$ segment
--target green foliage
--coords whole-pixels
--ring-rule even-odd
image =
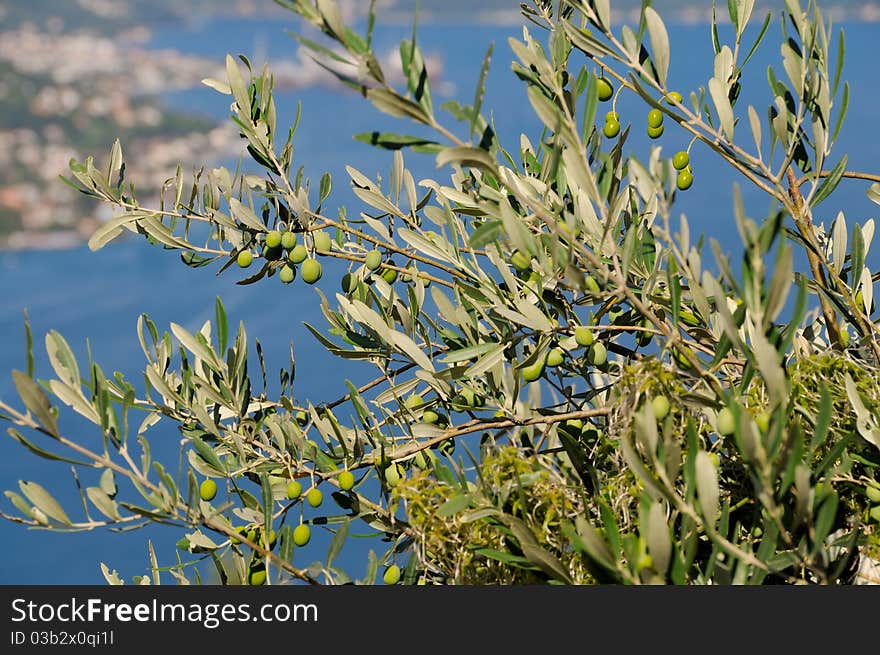
[[[317,401],[294,386],[295,367],[280,370],[280,398],[254,394],[244,324],[229,344],[224,309],[194,335],[173,322],[164,334],[144,315],[137,334],[147,360],[143,398],[120,374],[108,378],[91,359],[83,374],[63,336],[51,332],[45,343],[56,378],[46,381],[14,373],[24,411],[0,403],[5,419],[45,437],[58,452],[38,446],[13,427],[10,435],[40,457],[68,459],[106,471],[84,497],[85,520],[71,518],[45,488],[29,481],[7,496],[20,513],[9,519],[48,529],[87,529],[152,521],[185,526],[179,564],[163,569],[182,580],[189,566],[210,558],[224,583],[352,582],[337,560],[354,524],[367,526],[384,553],[369,552],[363,584],[374,584],[383,563],[385,583],[456,584],[664,584],[852,583],[878,553],[877,469],[880,464],[880,341],[872,307],[875,276],[866,266],[874,222],[848,225],[840,212],[827,230],[821,218],[842,181],[875,177],[846,170],[845,155],[827,170],[849,93],[839,84],[841,60],[819,10],[789,0],[784,13],[783,78],[770,68],[767,111],[737,105],[748,59],[766,33],[766,21],[755,42],[742,42],[755,2],[731,0],[732,42],[723,44],[713,24],[714,73],[705,86],[683,92],[665,86],[682,46],[670,42],[661,16],[645,2],[638,28],[612,26],[609,0],[538,1],[521,6],[528,27],[509,43],[517,59],[512,66],[543,129],[511,146],[500,143],[482,109],[486,56],[473,106],[435,104],[415,32],[399,49],[406,88],[392,88],[371,46],[372,14],[363,35],[346,26],[334,0],[280,2],[324,34],[336,49],[299,37],[317,60],[380,111],[435,132],[430,151],[450,178],[416,182],[404,162],[407,147],[424,153],[426,142],[392,133],[367,141],[390,151],[391,175],[380,182],[348,165],[349,183],[366,209],[355,218],[325,210],[333,187],[325,175],[316,193],[293,162],[293,129],[277,129],[270,71],[254,71],[246,59],[227,58],[227,80],[207,83],[228,97],[247,152],[266,175],[234,175],[223,168],[171,180],[159,207],[142,207],[121,181],[122,150],[116,143],[105,171],[89,159],[71,164],[76,187],[119,211],[89,242],[97,250],[126,230],[241,278],[250,285],[297,266],[305,283],[321,279],[321,258],[336,257],[351,264],[340,294],[316,293],[327,325],[307,327],[322,348],[354,365],[376,368],[374,380],[358,388],[348,381],[337,399]],[[671,217],[677,194],[694,183],[690,167],[713,155],[766,195],[772,209],[760,222],[747,217],[736,186],[733,213],[744,247],[738,275],[720,245],[712,241],[715,275],[683,216],[674,228]],[[176,476],[150,457],[148,430],[160,420],[177,424],[186,445],[186,467]],[[103,448],[90,448],[59,432],[52,397],[92,422],[103,436]],[[314,548],[309,525],[325,525],[334,533],[326,556],[303,568],[293,554]],[[656,141],[642,157],[623,151],[631,127],[644,128],[646,114]],[[691,136],[686,155],[662,156],[666,129]],[[624,93],[641,97],[647,111],[636,118],[617,113],[616,100]],[[223,481],[224,494],[199,496],[198,476]],[[303,238],[286,256],[276,242],[290,231]],[[191,241],[192,223],[208,226],[205,243]],[[233,265],[244,251],[258,264],[246,272]],[[135,435],[127,418],[132,410],[145,414]],[[596,120],[599,101],[612,103],[603,123]],[[750,145],[734,140],[749,125]],[[880,203],[880,184],[868,196]]]

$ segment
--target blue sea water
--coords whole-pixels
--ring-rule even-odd
[[[277,364],[286,365],[291,342],[296,352],[298,394],[319,402],[336,396],[345,376],[359,382],[367,372],[342,364],[316,345],[303,322],[324,326],[314,291],[297,284],[288,290],[269,284],[238,286],[234,270],[217,277],[212,268],[187,270],[175,255],[130,238],[93,253],[84,247],[62,252],[0,252],[0,399],[17,404],[9,371],[25,367],[23,313],[26,309],[34,335],[38,376],[50,375],[42,341],[51,328],[61,332],[84,362],[87,339],[91,354],[107,374],[119,370],[138,386],[144,361],[135,332],[138,314],[147,313],[163,331],[173,320],[194,331],[213,316],[215,297],[222,296],[232,327],[244,320],[250,338],[261,341],[272,378],[277,378]],[[100,531],[63,535],[28,530],[0,520],[0,584],[102,583],[99,561],[118,571],[124,580],[147,572],[148,558],[145,535],[152,539],[162,563],[171,564],[179,532],[163,526],[119,534]],[[352,134],[379,129],[413,133],[414,127],[380,114],[355,94],[320,86],[279,92],[279,126],[292,121],[298,100],[302,103],[302,121],[295,140],[295,156],[315,183],[325,169],[334,176],[333,202],[347,206],[350,214],[359,209],[348,189],[343,165],[349,163],[371,176],[388,171],[390,155],[353,140]],[[435,24],[420,27],[419,40],[424,52],[442,57],[445,86],[435,91],[435,105],[453,97],[470,103],[481,57],[491,41],[496,48],[485,99],[503,144],[516,151],[520,131],[526,131],[534,143],[541,135],[520,83],[509,69],[513,56],[506,40],[520,31],[512,26]],[[284,33],[284,28],[299,29],[296,21],[222,19],[162,28],[151,44],[157,48],[172,47],[222,60],[227,52],[267,57],[269,61],[294,56],[297,44]],[[846,24],[849,59],[844,76],[853,85],[849,117],[838,144],[838,153],[849,153],[849,169],[876,171],[880,142],[873,137],[879,96],[870,56],[877,26]],[[732,217],[732,172],[699,146],[692,154],[696,181],[693,189],[682,196],[677,210],[687,214],[693,230],[716,238],[725,250],[736,252],[740,245]],[[36,458],[7,437],[0,440],[0,489],[17,489],[18,480],[40,481],[77,515],[77,492],[68,465]],[[671,25],[673,86],[685,90],[705,84],[711,74],[711,56],[692,56],[693,52],[711,53],[709,26]],[[865,196],[865,183],[844,181],[834,203],[820,206],[817,218],[829,223],[842,208],[850,221],[872,218],[877,208]],[[751,65],[741,103],[765,107],[767,100],[765,72],[769,63],[781,71],[773,30]],[[224,118],[228,108],[227,99],[206,88],[169,95],[168,103]],[[644,107],[625,99],[617,107],[623,117],[635,116],[629,148],[646,153],[649,142],[640,129]],[[152,447],[173,468],[179,449],[179,436],[172,430],[157,430]],[[375,37],[381,53],[409,34],[410,26],[379,26]],[[101,447],[85,424],[64,411],[61,426],[92,447]],[[417,179],[439,174],[430,155],[407,154],[407,162]],[[769,206],[757,190],[743,186],[748,215],[760,220]],[[684,137],[669,129],[662,145],[668,155],[687,145]],[[335,294],[338,271],[330,264],[319,287],[329,295]],[[357,576],[364,569],[362,554],[347,552],[344,563]],[[7,512],[12,506],[0,497],[0,507]],[[869,265],[876,271],[878,257],[871,255]],[[82,486],[95,483],[83,473]]]

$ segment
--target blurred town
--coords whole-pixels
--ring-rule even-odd
[[[168,92],[198,87],[204,78],[226,79],[223,61],[196,56],[174,49],[158,50],[149,46],[152,34],[164,24],[198,16],[264,16],[287,11],[271,0],[0,0],[0,249],[67,248],[85,241],[109,209],[61,184],[58,174],[67,174],[70,159],[105,155],[115,137],[125,145],[128,179],[137,179],[140,189],[158,190],[180,162],[189,167],[239,155],[242,144],[232,123],[168,108],[161,97]],[[518,1],[484,0],[477,11],[470,0],[421,0],[421,20],[489,20],[497,22],[518,20]],[[276,85],[290,87],[328,83],[333,79],[307,58],[273,63]],[[880,5],[837,0],[834,10],[840,17],[880,21]],[[680,20],[707,20],[709,4],[685,0],[663,0]],[[377,0],[384,19],[411,20],[414,0]],[[364,12],[368,0],[339,0],[348,18]],[[635,0],[620,0],[614,8],[633,9],[640,4]],[[442,69],[441,61],[428,61],[432,76]]]
[[[270,0],[150,0],[0,0],[0,239],[0,249],[52,249],[73,247],[87,239],[99,222],[109,217],[110,208],[72,190],[60,181],[59,175],[69,175],[69,161],[92,155],[99,166],[114,139],[120,138],[126,157],[126,178],[137,180],[140,200],[146,204],[149,192],[157,192],[181,162],[186,171],[206,162],[217,162],[241,155],[243,145],[233,122],[168,108],[163,102],[163,95],[200,86],[204,78],[226,79],[224,60],[195,56],[177,49],[157,49],[149,45],[152,33],[175,20],[224,16],[261,17],[290,12]],[[276,88],[291,88],[334,83],[334,78],[306,56],[271,62]],[[355,18],[363,3],[348,0],[340,3],[346,19]],[[389,56],[386,71],[399,77],[399,60]],[[439,74],[442,64],[435,59],[427,61],[430,73]]]

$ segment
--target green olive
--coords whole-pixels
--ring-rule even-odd
[[[693,174],[688,170],[686,169],[679,172],[677,176],[676,183],[677,188],[682,191],[690,189],[693,183]]]
[[[297,244],[288,252],[288,261],[292,264],[299,264],[306,260],[308,256],[308,250],[304,244]]]
[[[217,493],[218,489],[217,483],[211,479],[205,479],[200,485],[199,490],[201,499],[205,501],[209,501],[213,500]]]
[[[384,469],[384,477],[386,482],[389,487],[396,487],[405,475],[405,470],[400,463],[394,463]]]
[[[322,265],[316,259],[310,258],[302,263],[301,271],[302,279],[308,284],[315,284],[322,276]]]
[[[312,233],[312,237],[314,246],[317,251],[330,251],[332,242],[330,236],[323,229]]]
[[[589,354],[589,361],[595,366],[601,366],[605,364],[607,360],[607,349],[604,344],[600,342],[596,342],[590,347]]]
[[[284,264],[281,268],[279,274],[279,278],[284,284],[288,284],[292,283],[295,278],[296,274],[296,269],[288,264]]]
[[[683,151],[679,151],[674,155],[673,160],[673,165],[676,170],[682,170],[686,168],[689,164],[689,156],[687,152]]]
[[[652,400],[652,408],[656,419],[661,420],[667,416],[670,410],[670,404],[668,399],[663,395],[657,395]]]
[[[531,260],[529,256],[521,251],[517,250],[511,256],[510,260],[512,265],[520,272],[525,272],[531,268]]]
[[[381,275],[382,279],[389,284],[393,284],[396,282],[399,272],[395,269],[386,267],[382,270]],[[389,261],[389,264],[394,265],[393,261]]]
[[[265,241],[267,247],[273,249],[278,248],[282,243],[282,236],[281,232],[277,230],[274,230],[269,232],[266,236]]]
[[[300,497],[302,493],[302,484],[294,479],[287,484],[286,489],[286,495],[289,500],[294,500]]]
[[[307,494],[306,499],[309,504],[313,507],[317,508],[322,504],[323,500],[323,494],[320,489],[315,487],[310,490]]]
[[[574,336],[575,340],[578,345],[583,347],[587,347],[593,344],[594,340],[593,330],[585,326],[579,326],[575,328]]]
[[[729,408],[725,407],[718,412],[717,421],[717,430],[720,435],[725,436],[733,434],[735,430],[736,422],[733,412]]]
[[[603,133],[607,138],[612,139],[618,136],[621,128],[620,123],[616,120],[608,120],[605,124],[603,129]]]
[[[343,276],[340,283],[341,288],[344,293],[347,294],[354,292],[358,286],[358,278],[350,272],[346,272]]]
[[[268,536],[264,533],[262,537],[261,542],[264,548],[273,549],[277,542],[277,533],[274,529],[270,531]]]
[[[355,477],[353,473],[346,470],[339,474],[337,481],[339,486],[342,490],[347,491],[351,490],[354,486],[355,482]]]
[[[293,541],[296,546],[303,547],[310,541],[310,527],[306,524],[299,524],[293,531]]]
[[[612,84],[606,77],[599,77],[597,80],[597,92],[599,101],[603,102],[608,100],[612,97],[614,89]]]
[[[562,364],[564,360],[564,351],[560,348],[557,347],[552,349],[548,354],[547,358],[546,365],[550,367],[556,367]]]
[[[424,405],[424,401],[423,397],[419,394],[414,393],[407,397],[404,403],[405,407],[409,409],[418,409]]]
[[[770,414],[766,412],[762,412],[755,416],[755,421],[758,427],[761,431],[765,433],[768,431],[770,423]]]
[[[297,237],[295,233],[291,231],[287,231],[282,234],[281,243],[282,249],[289,251],[295,247],[297,243]]]
[[[365,258],[365,265],[368,269],[372,271],[378,269],[381,264],[382,258],[382,254],[378,249],[374,249],[367,254]]]
[[[260,586],[266,583],[267,573],[265,567],[261,566],[262,567],[250,569],[248,576],[248,584],[251,586]]]
[[[246,268],[250,266],[253,260],[253,254],[248,250],[243,250],[238,253],[237,258],[237,262],[238,266],[242,268]]]
[[[401,576],[401,571],[399,567],[395,563],[386,569],[383,575],[383,580],[385,584],[389,585],[393,585],[397,584],[400,580]]]
[[[414,465],[418,468],[423,470],[429,468],[432,462],[435,457],[431,451],[419,450],[412,459]]]
[[[546,356],[541,356],[533,364],[523,367],[522,372],[524,381],[530,383],[539,379],[543,373],[546,361]]]

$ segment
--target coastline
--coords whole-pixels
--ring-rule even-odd
[[[8,141],[6,151],[38,153],[30,158],[42,163],[40,175],[24,182],[14,180],[0,183],[0,210],[18,208],[24,217],[21,228],[0,234],[0,251],[67,250],[82,246],[102,220],[99,207],[90,214],[82,212],[82,198],[62,185],[56,175],[70,173],[63,165],[71,153],[64,143],[50,140],[36,145],[19,140]],[[189,133],[143,140],[141,151],[154,154],[139,155],[140,163],[150,172],[137,175],[144,188],[158,188],[179,160],[187,164],[185,151],[195,149],[203,159],[240,153],[238,137],[225,121],[218,121],[213,128],[199,135]],[[156,50],[157,56],[145,67],[143,54],[147,51],[145,35],[161,30],[161,24],[132,28],[139,37],[130,41],[125,49],[141,63],[139,73],[145,77],[139,85],[158,82],[156,75],[145,75],[147,67],[166,74],[172,63],[179,68],[177,83],[183,88],[196,88],[206,61],[184,51]],[[278,68],[278,86],[309,87],[329,84],[318,68],[292,61]],[[835,22],[872,23],[880,21],[880,4],[871,1],[856,9],[828,8],[823,9]],[[209,19],[194,19],[195,24],[224,17],[244,21],[266,19],[265,13],[252,2],[245,2],[235,11],[220,12]],[[471,24],[483,21],[496,25],[520,24],[520,10],[498,12],[487,10],[471,16]],[[671,25],[709,25],[712,9],[674,12],[667,22]],[[126,104],[121,98],[114,110],[126,120],[156,120],[151,108]],[[426,12],[420,14],[420,23],[427,25],[461,24],[460,20]],[[411,21],[412,13],[393,9],[382,16],[384,23]],[[48,215],[58,222],[65,211],[70,215],[63,224],[50,224],[38,215]],[[130,32],[121,32],[104,41],[120,43]],[[273,5],[271,16],[290,15],[286,9]],[[42,186],[43,194],[22,193],[25,183],[37,190]],[[122,93],[131,99],[138,97],[136,88],[132,85]],[[632,16],[618,11],[616,21],[632,21]],[[719,23],[727,19],[726,9],[719,8]],[[54,106],[50,98],[42,103],[51,111]],[[107,72],[116,76],[126,75],[122,69]],[[61,48],[61,39],[55,39],[55,47]],[[107,122],[108,133],[116,124]],[[3,128],[0,128],[0,144],[3,144]],[[0,152],[0,167],[5,167],[2,156]],[[123,50],[114,50],[115,56]],[[170,117],[174,110],[167,110]]]

